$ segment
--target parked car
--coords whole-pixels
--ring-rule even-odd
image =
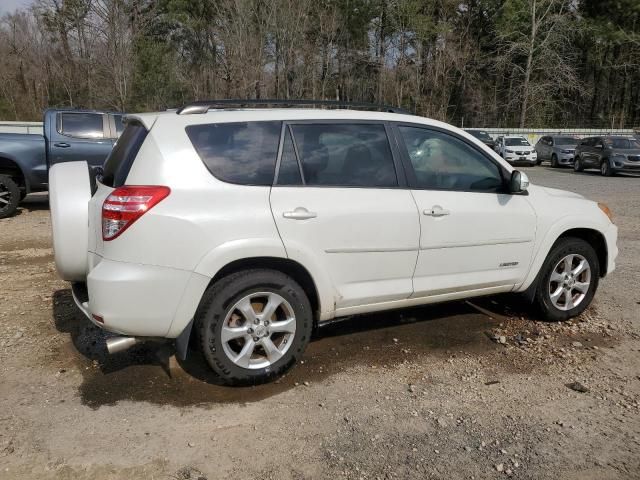
[[[50,174],[50,199],[55,261],[60,276],[71,282],[75,302],[93,324],[120,336],[107,339],[109,352],[119,351],[146,339],[175,339],[178,355],[184,358],[193,332],[209,366],[230,385],[269,381],[287,370],[302,356],[314,327],[338,317],[506,292],[521,292],[535,304],[545,319],[559,321],[579,315],[591,303],[600,279],[615,268],[617,231],[607,207],[570,192],[530,185],[526,175],[516,170],[477,139],[452,125],[408,114],[346,109],[226,109],[230,102],[193,103],[179,111],[128,115],[124,132],[94,183],[85,161],[54,164]],[[240,105],[268,105],[265,101],[241,101]]]
[[[632,137],[612,136],[597,136],[582,139],[576,148],[575,157],[574,170],[579,172],[585,169],[589,169],[594,168],[599,169],[603,176],[612,176],[619,172],[625,172],[640,173],[640,141]]]
[[[496,149],[497,153],[510,163],[525,163],[532,166],[537,164],[537,154],[533,146],[522,136],[499,136],[496,141]]]
[[[477,138],[491,149],[495,149],[496,142],[486,131],[480,130],[471,129],[467,129],[466,132]]]
[[[573,166],[575,148],[579,141],[576,137],[565,135],[549,136],[542,136],[536,144],[535,149],[538,157],[537,161],[538,165],[545,160],[549,160],[552,168],[556,168],[562,166]]]
[[[21,200],[29,193],[47,190],[49,167],[57,163],[71,161],[86,160],[91,166],[101,166],[123,128],[122,114],[82,110],[62,110],[50,109],[44,112],[44,135],[30,134],[0,133],[0,219],[14,214]]]

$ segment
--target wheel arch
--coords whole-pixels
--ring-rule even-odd
[[[293,278],[302,288],[310,301],[312,309],[314,313],[314,324],[317,324],[321,307],[321,301],[317,286],[310,272],[301,264],[292,259],[277,257],[262,256],[260,257],[254,257],[244,258],[232,261],[221,268],[211,280],[209,286],[229,275],[243,270],[261,268],[275,270],[283,273]]]
[[[601,278],[606,277],[608,261],[608,250],[606,240],[603,234],[598,230],[590,228],[573,228],[567,230],[560,235],[553,244],[547,253],[547,255],[560,239],[572,237],[584,240],[594,248],[598,259],[600,276]]]
[[[601,278],[605,277],[607,273],[609,254],[607,242],[603,233],[599,229],[594,226],[582,227],[584,226],[565,226],[548,235],[548,238],[543,243],[547,247],[540,248],[533,261],[526,279],[520,286],[513,290],[519,292],[524,292],[527,298],[533,298],[538,282],[542,267],[549,254],[559,241],[564,238],[579,238],[585,241],[595,249],[598,259],[599,269]]]
[[[0,175],[5,175],[11,177],[18,185],[22,189],[24,188],[28,194],[29,190],[29,183],[27,178],[18,162],[14,159],[6,154],[0,153]]]

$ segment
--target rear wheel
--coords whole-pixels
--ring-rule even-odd
[[[551,157],[551,166],[552,168],[556,168],[559,166],[558,161],[557,155],[554,152]]]
[[[304,291],[291,277],[279,271],[256,269],[232,274],[216,283],[207,290],[196,314],[201,349],[208,363],[225,384],[258,384],[272,380],[290,369],[303,354],[312,333],[313,317],[310,304]]]
[[[16,212],[19,203],[21,199],[20,194],[20,190],[18,186],[11,177],[4,175],[0,175],[0,218],[6,218],[12,215]]]
[[[582,172],[584,168],[582,164],[582,161],[580,157],[578,155],[575,159],[574,164],[574,171],[577,172]]]
[[[545,319],[552,321],[563,321],[578,315],[584,311],[590,304],[596,291],[600,276],[598,259],[594,248],[582,239],[568,237],[559,240],[553,247],[541,269],[541,275],[536,289],[535,302]]]

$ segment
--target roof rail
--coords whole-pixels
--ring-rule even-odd
[[[275,106],[290,107],[301,106],[312,107],[316,106],[339,109],[355,109],[372,110],[391,113],[412,114],[403,108],[379,104],[358,102],[352,102],[328,100],[294,100],[272,99],[224,99],[222,100],[206,100],[193,102],[179,109],[176,113],[180,115],[205,113],[212,109],[219,108],[223,109],[233,107],[241,108],[245,106]]]

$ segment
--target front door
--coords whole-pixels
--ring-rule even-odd
[[[49,157],[51,165],[62,162],[73,161],[85,161],[92,166],[101,166],[112,149],[113,142],[110,138],[109,129],[107,116],[101,113],[85,112],[63,112],[58,114],[56,129],[49,140]]]
[[[416,206],[410,191],[401,185],[404,176],[398,174],[399,160],[392,153],[384,123],[350,123],[336,122],[289,124],[285,128],[276,184],[272,189],[270,198],[273,214],[288,256],[306,265],[312,265],[326,276],[334,287],[334,308],[344,308],[408,298],[413,293],[412,276],[417,256],[419,236],[419,221]]]
[[[421,230],[419,255],[414,276],[414,293],[416,297],[486,290],[497,291],[508,291],[525,278],[530,263],[535,233],[536,219],[534,211],[525,196],[504,193],[504,181],[498,164],[465,140],[447,132],[414,125],[397,126],[398,139],[403,147],[413,195],[420,211]]]

